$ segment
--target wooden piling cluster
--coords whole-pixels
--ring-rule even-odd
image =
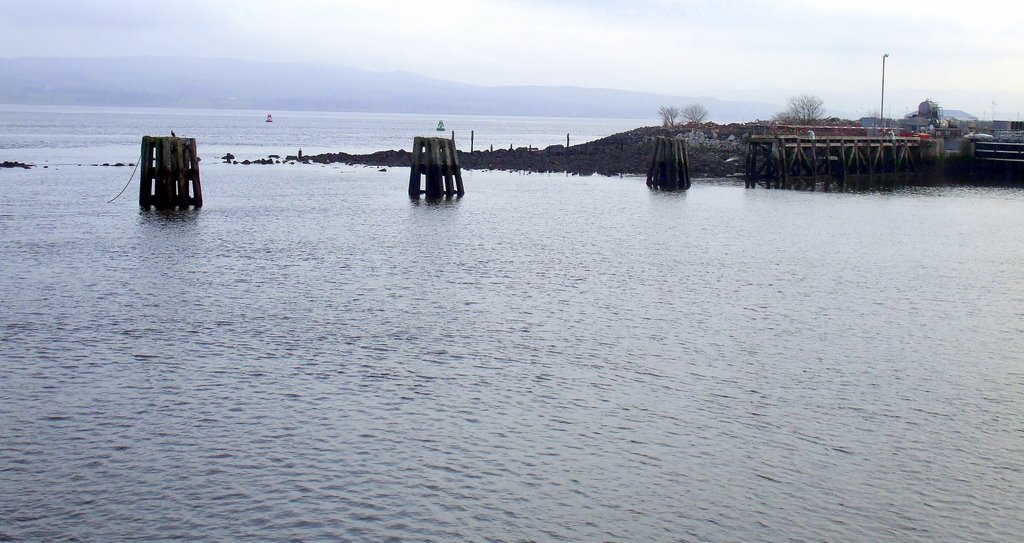
[[[418,198],[420,194],[425,194],[427,199],[437,199],[443,197],[461,196],[465,194],[458,156],[453,142],[445,138],[415,137],[412,154],[412,161],[408,191],[411,198]],[[421,175],[425,177],[425,188],[421,188]]]
[[[691,185],[689,170],[688,154],[683,141],[679,138],[656,137],[655,144],[647,175],[647,186],[665,190],[688,190]]]
[[[749,142],[746,160],[746,188],[755,188],[760,184],[766,188],[819,191],[855,191],[892,190],[905,186],[910,179],[918,176],[923,172],[922,141],[916,137],[822,137],[784,136],[753,136]]]
[[[144,208],[154,207],[161,209],[186,208],[190,206],[201,207],[203,203],[195,138],[161,137],[144,136],[142,140],[140,162],[141,168],[139,205]]]

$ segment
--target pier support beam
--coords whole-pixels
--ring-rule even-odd
[[[186,208],[190,206],[201,207],[203,203],[195,138],[161,137],[143,136],[141,149],[140,206],[147,209],[152,206],[161,209]]]

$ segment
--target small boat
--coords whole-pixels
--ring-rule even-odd
[[[266,122],[268,123],[273,122],[272,115],[270,114],[268,114],[266,118]]]
[[[436,131],[446,131],[443,121],[439,121],[436,128]]]

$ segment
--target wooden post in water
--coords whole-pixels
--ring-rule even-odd
[[[655,145],[647,176],[647,186],[667,190],[688,190],[691,185],[689,171],[688,156],[682,140],[678,138],[657,137],[655,141]]]
[[[797,190],[805,190],[807,186],[806,172],[808,171],[807,166],[806,154],[804,150],[804,144],[801,138],[797,137],[795,141],[794,158],[796,172],[792,189]]]
[[[140,196],[139,200],[140,206],[147,209],[151,206],[162,209],[201,207],[203,203],[195,138],[189,138],[144,136],[142,140],[141,153]]]
[[[444,197],[460,196],[464,195],[464,189],[460,166],[456,149],[452,141],[444,138],[415,137],[412,155],[412,161],[408,191],[410,198],[418,198],[420,194],[425,194],[427,199],[438,199]],[[420,175],[425,175],[425,187],[421,189]]]
[[[788,189],[788,176],[789,162],[787,154],[786,146],[782,138],[778,136],[777,140],[778,144],[778,159],[780,170],[780,174],[779,179],[776,180],[775,189],[779,188]]]
[[[755,146],[752,142],[747,144],[746,163],[745,188],[755,188],[758,171],[757,172],[756,156],[754,151]]]
[[[853,143],[853,159],[851,163],[855,175],[852,190],[856,192],[862,190],[863,176],[862,158],[860,139],[855,139]]]
[[[838,173],[840,190],[844,192],[847,190],[847,186],[846,182],[847,178],[847,160],[846,143],[845,139],[840,139],[840,150],[839,175]]]
[[[830,138],[826,140],[826,154],[825,171],[823,191],[828,193],[830,190],[830,181],[834,174],[832,161],[832,140]]]
[[[812,137],[811,140],[811,182],[810,191],[817,191],[819,166],[818,159],[818,154],[817,152],[818,144],[816,139]]]

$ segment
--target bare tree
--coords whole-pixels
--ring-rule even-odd
[[[658,111],[663,123],[663,126],[668,127],[674,126],[680,114],[679,108],[674,106],[661,106]]]
[[[816,123],[821,120],[824,114],[823,100],[817,96],[805,94],[791,97],[787,99],[787,108],[775,117],[776,121],[798,124],[811,125]]]
[[[690,123],[701,123],[707,120],[709,113],[708,109],[700,103],[692,103],[682,108],[680,112],[683,119]]]

